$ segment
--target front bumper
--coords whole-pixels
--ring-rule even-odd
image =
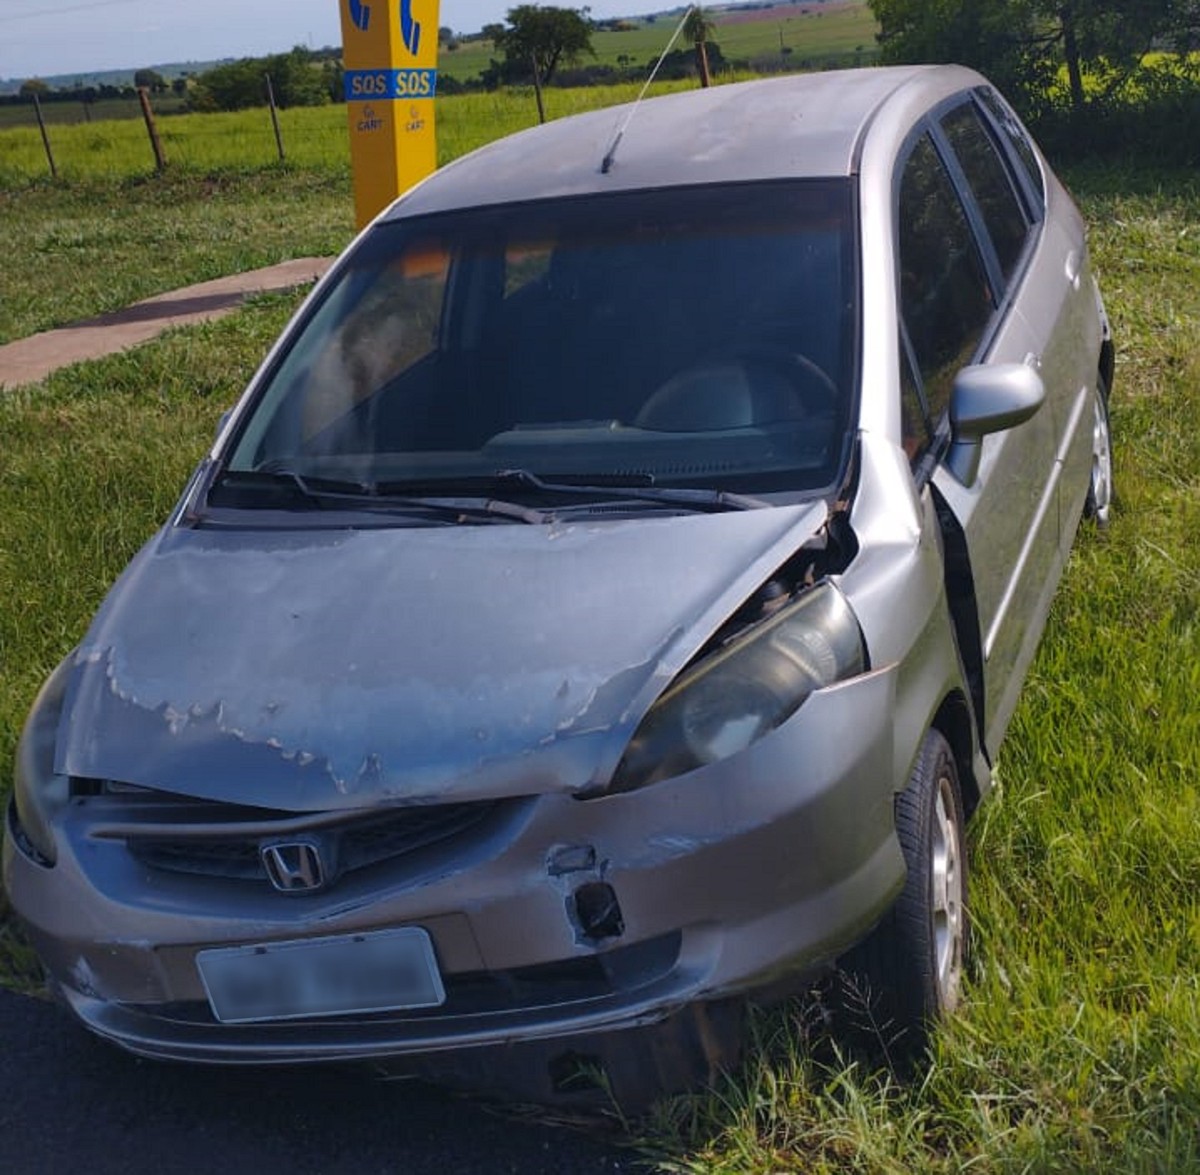
[[[516,802],[461,844],[355,873],[325,892],[300,898],[246,882],[169,873],[134,859],[121,839],[97,834],[111,814],[90,801],[74,801],[59,829],[58,863],[47,869],[21,853],[9,828],[3,861],[5,885],[58,992],[89,1029],[135,1052],[161,1058],[224,1062],[292,1062],[398,1056],[607,1032],[655,1022],[691,1003],[751,993],[815,971],[860,938],[886,910],[903,884],[904,866],[893,824],[895,669],[870,674],[816,693],[778,730],[731,759],[638,791],[590,800],[545,794]],[[194,957],[201,949],[361,933],[397,926],[420,926],[430,935],[448,999],[439,1008],[249,1024],[220,1024],[211,1013]],[[620,908],[597,929],[581,915],[581,891],[606,886]]]

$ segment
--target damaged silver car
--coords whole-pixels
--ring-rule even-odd
[[[227,420],[169,520],[118,580],[86,635],[41,690],[21,741],[4,853],[4,883],[59,996],[93,1032],[145,1056],[220,1063],[388,1059],[482,1076],[515,1064],[546,1097],[594,1061],[618,1094],[678,1086],[736,1049],[738,1008],[801,985],[840,961],[877,1003],[875,1022],[916,1046],[959,995],[966,935],[966,820],[981,800],[1082,514],[1105,521],[1112,496],[1108,409],[1114,350],[1077,210],[1010,109],[981,76],[957,67],[914,67],[793,77],[697,91],[560,121],[496,143],[446,168],[400,200],[356,240],[302,307]]]

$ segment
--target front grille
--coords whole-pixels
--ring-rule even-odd
[[[141,864],[166,871],[243,880],[267,880],[257,843],[142,841],[130,840],[129,845],[130,851]]]
[[[122,839],[132,855],[141,865],[167,872],[266,884],[271,882],[262,858],[263,846],[295,838],[319,845],[330,879],[374,866],[407,858],[433,846],[446,847],[485,835],[520,804],[520,800],[487,801],[399,807],[381,811],[300,815],[265,811],[153,793],[126,796],[106,793],[104,817],[119,816],[119,821],[101,820],[91,833],[105,839]]]

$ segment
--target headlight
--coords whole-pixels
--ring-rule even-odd
[[[622,791],[667,779],[738,753],[785,721],[814,691],[864,671],[866,662],[861,631],[846,599],[832,584],[823,581],[765,622],[683,672],[645,716],[618,767],[610,791]]]
[[[47,864],[54,864],[57,854],[51,826],[54,818],[66,805],[69,799],[69,778],[54,773],[53,765],[58,726],[72,661],[70,656],[55,669],[38,694],[24,728],[17,749],[14,784],[14,798],[19,829]]]

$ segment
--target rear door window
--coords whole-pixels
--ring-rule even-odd
[[[967,102],[956,107],[943,117],[941,125],[953,149],[978,208],[1005,286],[1011,281],[1023,253],[1029,230],[1029,225],[1006,165],[1000,156],[973,103]]]
[[[1023,179],[1032,219],[1039,222],[1042,218],[1045,205],[1044,181],[1038,158],[1028,134],[1015,114],[1004,103],[995,91],[987,87],[981,87],[976,93],[997,127],[1002,138],[1011,150],[1019,166]]]

